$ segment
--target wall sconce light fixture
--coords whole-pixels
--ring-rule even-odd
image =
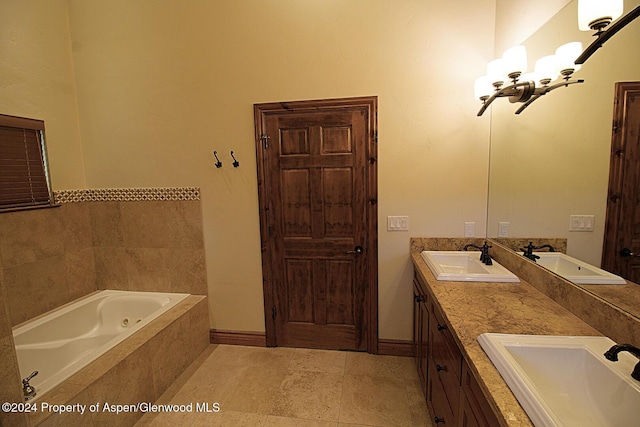
[[[578,0],[578,19],[579,29],[583,31],[595,31],[594,35],[596,38],[575,61],[576,64],[582,64],[601,47],[608,40],[628,24],[640,16],[640,5],[633,9],[629,13],[612,24],[611,23],[623,14],[623,0]],[[610,24],[612,25],[605,30]]]
[[[496,98],[507,97],[511,103],[520,103],[524,104],[515,112],[519,114],[538,98],[556,89],[578,83],[583,83],[584,79],[571,80],[573,73],[581,68],[573,62],[583,49],[580,42],[572,42],[561,46],[556,50],[555,55],[544,56],[537,61],[533,73],[524,74],[527,68],[527,54],[524,46],[518,46],[508,49],[501,58],[491,61],[487,67],[487,75],[477,78],[475,84],[475,96],[483,102],[482,106],[477,115],[481,116]],[[503,87],[506,78],[511,79],[511,84]],[[549,84],[560,77],[563,81],[551,85]]]
[[[508,97],[511,103],[522,103],[516,114],[520,113],[538,98],[558,88],[585,82],[581,79],[571,80],[573,73],[607,41],[628,24],[640,16],[640,6],[636,7],[623,17],[616,21],[623,13],[623,0],[578,0],[578,17],[579,29],[585,31],[593,30],[596,38],[583,52],[580,42],[573,42],[560,46],[553,56],[546,56],[537,60],[534,73],[523,74],[527,67],[525,46],[517,46],[506,51],[502,58],[490,62],[487,68],[487,75],[477,79],[475,83],[475,96],[484,103],[477,115],[481,116],[495,99],[501,97]],[[511,84],[503,87],[506,76],[511,80]],[[549,84],[558,77],[564,80],[552,85]]]

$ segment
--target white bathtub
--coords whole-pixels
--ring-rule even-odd
[[[36,400],[48,391],[65,380],[85,366],[188,296],[188,294],[141,292],[104,290],[14,328],[13,333],[21,378],[25,378],[37,369],[38,373],[29,383],[36,388],[37,396],[30,401]]]

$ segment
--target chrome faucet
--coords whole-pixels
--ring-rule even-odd
[[[640,359],[640,349],[630,344],[621,344],[612,346],[609,350],[604,353],[605,358],[611,361],[618,361],[618,353],[625,351],[630,353]],[[636,380],[640,381],[640,361],[635,366],[633,371],[630,376]]]
[[[22,380],[23,389],[23,393],[25,400],[26,402],[36,396],[36,391],[35,387],[31,386],[29,382],[32,378],[38,374],[38,370],[32,372],[29,376],[23,379]]]
[[[492,259],[488,252],[488,249],[492,247],[488,245],[486,241],[485,241],[482,247],[477,246],[473,244],[468,244],[464,246],[463,251],[467,251],[469,247],[472,247],[477,249],[481,251],[480,260],[483,263],[487,265],[492,265]]]
[[[537,255],[533,254],[533,250],[547,248],[549,252],[555,252],[555,248],[549,244],[544,244],[540,246],[534,246],[532,242],[530,241],[528,245],[524,248],[519,249],[523,251],[523,256],[524,256],[536,262],[536,258],[537,259],[541,258]]]

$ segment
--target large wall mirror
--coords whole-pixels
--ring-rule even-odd
[[[511,104],[504,98],[492,103],[489,193],[487,221],[487,238],[498,238],[499,222],[508,222],[508,237],[533,238],[567,238],[567,254],[599,267],[601,263],[607,202],[615,82],[640,81],[640,19],[637,19],[612,38],[588,60],[574,76],[586,82],[557,90],[540,98],[519,115],[514,114],[520,104]],[[527,49],[530,70],[538,57],[553,54],[558,46],[571,41],[581,41],[586,48],[594,38],[590,32],[579,32],[577,21],[577,0],[573,0],[524,43]],[[627,294],[618,297],[612,284],[599,290],[590,285],[588,289],[640,318],[640,302],[640,297],[630,299]],[[595,215],[594,231],[569,231],[570,215]],[[625,13],[639,5],[640,0],[625,0]],[[640,292],[640,285],[634,291]]]

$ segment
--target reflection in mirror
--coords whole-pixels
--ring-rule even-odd
[[[601,267],[606,217],[615,87],[616,82],[640,81],[640,56],[636,53],[640,42],[640,20],[636,20],[613,37],[587,61],[574,77],[586,80],[583,84],[549,94],[532,104],[520,115],[513,114],[517,106],[506,102],[492,104],[491,142],[487,237],[546,238],[559,238],[567,240],[566,253],[579,260]],[[524,43],[527,49],[530,63],[543,56],[552,54],[558,46],[570,41],[581,41],[585,47],[591,43],[592,33],[578,31],[577,12],[577,0],[573,0]],[[615,288],[594,290],[587,284],[584,288],[597,293],[609,301],[640,317],[640,297],[640,285],[619,286],[611,285]],[[593,217],[592,231],[586,231],[578,219],[577,228],[581,231],[570,231],[571,216]],[[625,13],[640,5],[640,0],[626,0]]]

